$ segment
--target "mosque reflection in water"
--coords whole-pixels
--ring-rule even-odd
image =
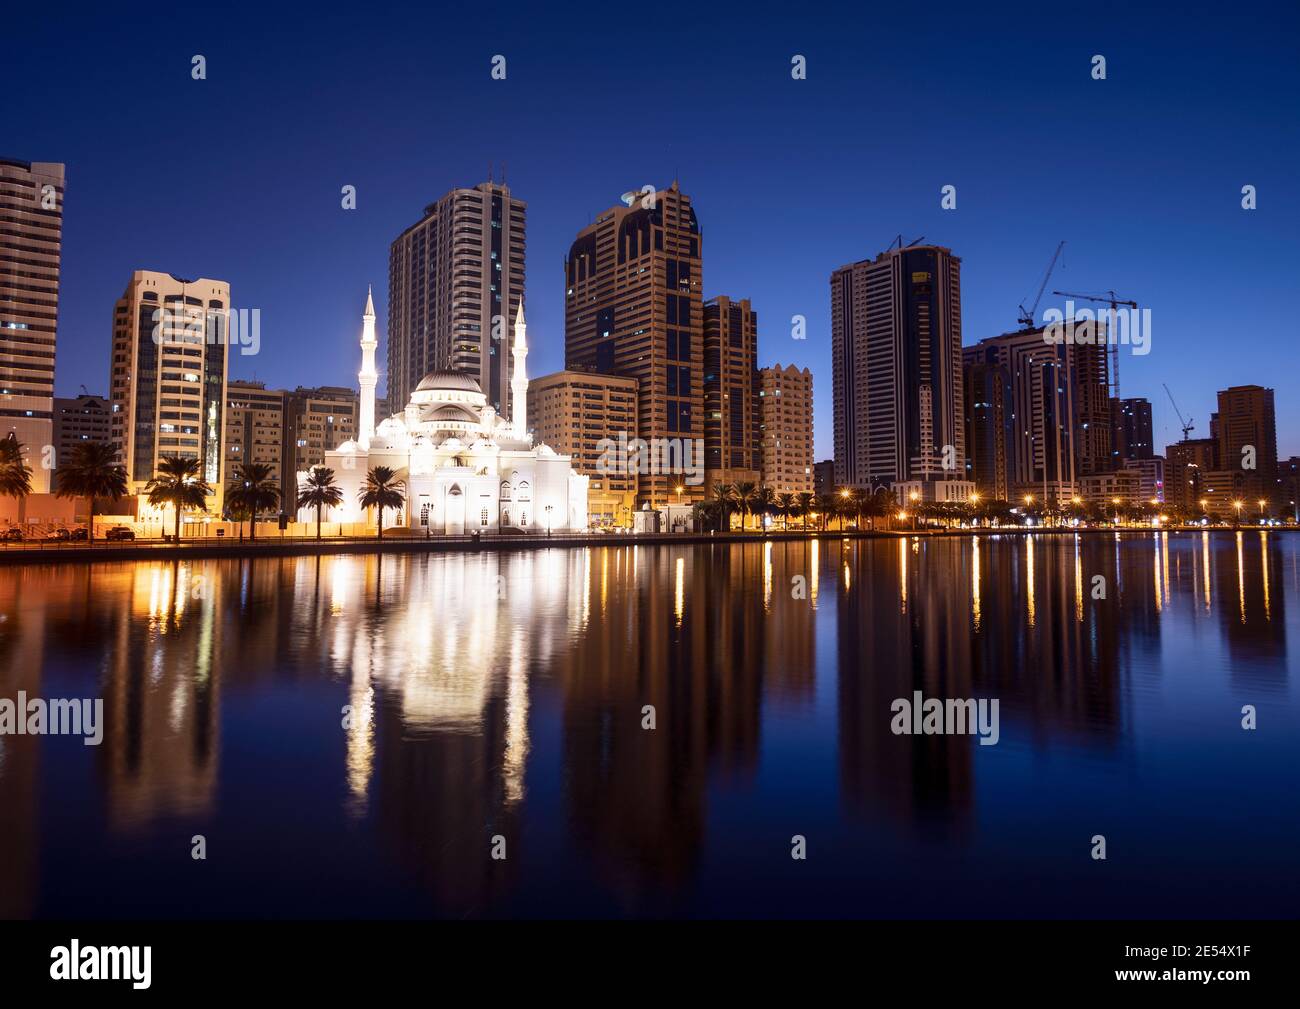
[[[704,883],[726,846],[765,844],[787,863],[790,829],[779,799],[796,794],[825,830],[850,838],[917,834],[960,852],[976,832],[981,773],[1009,792],[1017,786],[1003,765],[1017,754],[1059,753],[1061,761],[1132,760],[1142,721],[1149,746],[1162,746],[1161,698],[1143,684],[1179,679],[1185,654],[1213,670],[1192,689],[1207,704],[1253,691],[1294,718],[1288,676],[1286,593],[1297,588],[1297,537],[1247,533],[952,538],[554,549],[493,552],[0,568],[0,696],[103,696],[106,726],[103,746],[11,735],[0,742],[0,916],[75,913],[94,881],[66,882],[64,869],[91,848],[102,871],[147,881],[161,851],[201,832],[218,851],[232,832],[271,844],[292,818],[309,822],[313,853],[300,868],[283,860],[276,873],[305,878],[263,894],[250,881],[237,906],[246,914],[673,913],[727,913],[739,906]],[[1004,741],[986,752],[967,736],[893,736],[889,705],[918,689],[927,697],[999,697]],[[349,873],[372,901],[318,908],[306,896],[312,871]],[[175,869],[141,905],[111,889],[80,911],[105,915],[170,908]],[[1066,817],[1065,796],[1038,796],[1046,816]],[[246,874],[224,877],[227,891],[258,875],[243,846]],[[496,834],[510,847],[504,862],[487,856]]]

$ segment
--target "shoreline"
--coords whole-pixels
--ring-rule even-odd
[[[1154,532],[1194,533],[1201,532],[1298,532],[1300,526],[1246,527],[1171,526],[1159,530],[1146,527],[1103,528],[1019,527],[972,529],[777,531],[761,532],[620,534],[582,534],[500,536],[410,537],[374,538],[272,539],[253,542],[201,539],[183,541],[179,546],[161,541],[133,541],[115,543],[0,546],[0,566],[125,561],[152,559],[205,559],[367,554],[454,553],[507,550],[615,546],[766,542],[796,542],[812,540],[983,537],[1001,536],[1148,535]]]

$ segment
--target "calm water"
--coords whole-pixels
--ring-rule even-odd
[[[7,916],[507,916],[511,915],[1294,916],[1300,904],[1300,703],[1300,535],[1246,533],[796,543],[571,549],[486,554],[272,559],[0,568],[0,696],[104,697],[106,732],[99,748],[70,737],[0,738],[0,914]],[[892,735],[890,702],[917,689],[930,696],[999,698],[1001,741]],[[1257,706],[1259,729],[1241,729],[1242,705]],[[1107,861],[1089,857],[1093,834],[1106,835]],[[789,857],[793,834],[807,837],[807,860]],[[489,858],[493,835],[506,838],[506,860]],[[206,838],[207,860],[191,859],[191,837]],[[1107,600],[1092,600],[1093,576],[1107,578]],[[645,704],[656,706],[657,729],[641,728]]]

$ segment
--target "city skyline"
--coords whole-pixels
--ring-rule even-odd
[[[131,271],[149,269],[228,280],[234,305],[263,311],[263,347],[256,357],[231,353],[230,377],[276,386],[350,384],[356,294],[368,283],[378,288],[377,312],[385,331],[388,246],[425,206],[449,190],[485,182],[491,160],[529,210],[530,268],[525,286],[535,375],[564,367],[562,258],[573,237],[629,188],[679,182],[691,195],[709,244],[702,294],[748,294],[765,321],[757,364],[810,367],[815,382],[817,459],[831,456],[829,276],[836,268],[882,252],[896,232],[948,247],[963,260],[963,344],[1014,330],[1016,306],[1034,291],[1056,241],[1069,243],[1051,288],[1118,292],[1153,310],[1152,354],[1121,356],[1122,395],[1151,401],[1156,452],[1179,439],[1180,425],[1160,386],[1166,381],[1203,438],[1218,389],[1270,381],[1270,366],[1287,351],[1285,324],[1278,321],[1290,289],[1285,242],[1297,215],[1285,201],[1285,169],[1297,146],[1294,128],[1274,121],[1248,97],[1285,86],[1290,64],[1265,58],[1273,39],[1252,39],[1249,62],[1241,38],[1216,32],[1214,18],[1158,34],[1158,17],[1141,13],[1126,36],[1016,54],[1042,82],[1042,95],[1015,95],[1003,112],[983,111],[980,128],[961,123],[968,97],[950,84],[979,61],[985,95],[1023,79],[1026,66],[1002,67],[1004,51],[966,53],[945,38],[925,39],[950,66],[946,90],[905,77],[905,51],[874,50],[866,75],[882,88],[871,140],[838,137],[824,128],[859,88],[851,50],[821,28],[746,28],[709,64],[670,55],[661,92],[694,98],[689,118],[648,107],[647,126],[673,122],[662,142],[611,140],[598,164],[570,156],[573,126],[545,110],[596,75],[603,83],[578,118],[597,123],[638,86],[527,18],[464,36],[445,61],[429,69],[401,58],[406,43],[380,26],[356,26],[357,39],[384,69],[367,79],[333,52],[267,64],[242,57],[232,38],[206,26],[208,79],[190,79],[188,50],[125,69],[93,97],[50,91],[40,107],[19,101],[6,155],[68,165],[55,395],[105,394],[109,311]],[[165,114],[177,103],[239,114],[241,131],[197,156],[160,134],[125,149],[104,140],[114,121],[95,112],[144,78]],[[1050,173],[1033,157],[1025,167],[1010,122],[1049,108],[1063,122],[1063,137],[1122,138],[1097,145],[1107,163],[1100,173],[1059,157]],[[403,117],[409,86],[418,94],[456,94],[488,120],[467,125],[453,152],[431,151]],[[491,80],[489,61],[527,33],[546,35],[574,73],[529,80],[537,66],[517,59],[503,82]],[[311,135],[312,150],[298,151],[302,133],[271,134],[274,121],[309,101],[349,127]],[[681,156],[721,113],[740,140],[725,157]],[[1300,406],[1284,387],[1277,403],[1279,457],[1300,454]],[[910,95],[938,111],[962,143],[933,147],[940,133],[885,101]],[[1235,111],[1193,127],[1156,114],[1193,98]],[[1186,55],[1212,39],[1227,70],[1207,82]],[[736,90],[784,113],[779,132],[748,111]],[[251,99],[273,84],[284,101],[277,114]],[[1170,160],[1177,136],[1201,155],[1193,164]],[[1091,53],[1107,54],[1108,80],[1089,79]],[[807,54],[808,80],[791,80],[790,54]],[[1256,185],[1260,210],[1242,210],[1240,188]],[[941,186],[957,186],[957,210],[940,209]],[[807,340],[789,338],[793,315],[807,318]],[[1141,121],[1143,144],[1125,146],[1126,126]],[[357,210],[339,206],[344,185],[357,186]],[[794,186],[814,163],[824,185]],[[879,28],[882,44],[904,28],[888,18]],[[73,42],[62,58],[75,63],[87,42]],[[512,127],[503,135],[496,120],[508,108]],[[897,157],[864,160],[886,147]],[[195,249],[195,229],[210,241]]]

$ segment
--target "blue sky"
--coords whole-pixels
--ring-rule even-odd
[[[527,294],[532,375],[563,366],[563,258],[575,233],[628,189],[678,180],[693,197],[704,233],[704,294],[751,298],[760,314],[760,363],[794,363],[814,370],[818,458],[831,455],[829,272],[882,251],[897,234],[950,246],[963,260],[964,342],[1015,328],[1017,304],[1033,294],[1057,241],[1068,243],[1049,290],[1115,291],[1152,309],[1152,353],[1121,359],[1122,393],[1152,400],[1158,449],[1181,433],[1160,383],[1165,381],[1205,437],[1216,388],[1256,382],[1277,389],[1279,453],[1300,454],[1294,303],[1297,285],[1297,6],[1151,8],[1108,4],[884,5],[495,6],[387,11],[378,4],[277,13],[266,6],[175,7],[146,13],[52,11],[5,43],[9,71],[0,155],[68,164],[57,393],[106,390],[111,310],[134,268],[229,280],[235,306],[262,309],[262,353],[232,359],[232,375],[278,386],[355,383],[361,306],[373,282],[383,338],[389,242],[447,188],[483,181],[490,163],[507,163],[510,186],[529,204]],[[790,339],[790,316],[807,316],[807,340]],[[941,186],[957,186],[957,210],[940,210]],[[492,55],[507,56],[507,80],[489,78]],[[792,55],[807,57],[808,80],[790,79]],[[357,186],[357,210],[340,209],[341,186]],[[207,57],[207,80],[190,79],[193,54]],[[1240,208],[1244,184],[1257,186],[1258,210]],[[1091,79],[1092,55],[1107,57],[1107,80]]]

